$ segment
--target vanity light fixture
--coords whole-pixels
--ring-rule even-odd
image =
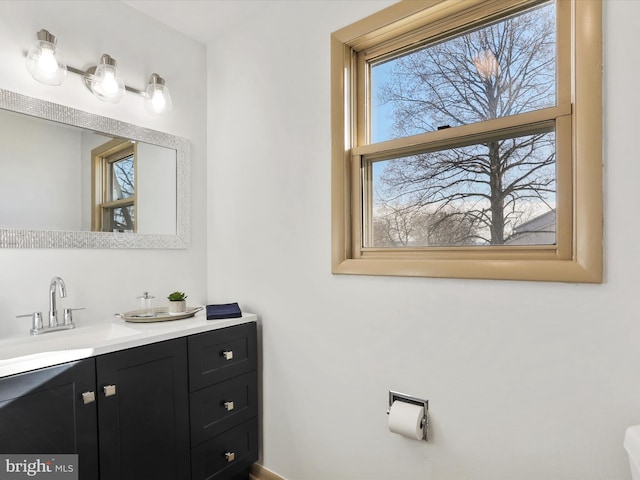
[[[71,66],[67,66],[58,59],[59,50],[56,45],[56,37],[43,28],[37,34],[38,39],[27,55],[26,66],[33,78],[48,85],[60,85],[66,76],[67,70],[83,77],[84,82],[88,89],[99,99],[106,102],[117,103],[123,98],[125,90],[145,97],[145,108],[151,114],[155,115],[169,112],[172,108],[172,100],[164,79],[157,74],[153,72],[145,91],[126,86],[117,68],[117,61],[107,54],[103,54],[98,65],[91,67],[85,71]]]
[[[93,67],[93,70],[90,85],[91,90],[97,98],[103,101],[113,103],[117,103],[123,98],[125,90],[124,82],[117,68],[117,61],[107,54],[102,54],[98,67]]]
[[[145,92],[145,107],[148,113],[155,115],[169,112],[172,108],[172,102],[169,90],[168,89],[165,84],[165,80],[154,72],[151,76]]]
[[[26,63],[27,69],[34,79],[42,83],[49,85],[60,85],[66,76],[67,70],[65,64],[60,61],[57,45],[56,37],[46,30],[42,28],[37,34],[37,40],[30,49],[27,56]]]

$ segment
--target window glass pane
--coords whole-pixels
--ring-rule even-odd
[[[453,127],[527,112],[556,105],[555,67],[555,4],[551,2],[482,28],[413,51],[380,63],[371,63],[371,142],[376,142],[418,134],[448,127]]]
[[[489,245],[540,245],[555,244],[555,201],[556,182],[555,159],[555,131],[511,138],[503,138],[485,143],[402,157],[370,163],[372,184],[368,198],[362,200],[371,207],[362,210],[371,212],[371,218],[365,218],[364,247],[484,246]]]
[[[133,233],[135,230],[134,216],[135,212],[134,205],[111,208],[103,208],[103,231],[110,232],[129,232]]]
[[[135,179],[134,156],[132,155],[111,163],[111,169],[112,201],[132,197],[135,192]]]

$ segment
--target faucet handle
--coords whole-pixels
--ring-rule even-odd
[[[75,311],[80,310],[84,310],[85,308],[86,307],[81,307],[79,308],[65,308],[64,311],[63,317],[64,325],[73,325],[73,321],[72,312]]]
[[[32,328],[30,332],[33,336],[41,331],[43,327],[42,314],[41,312],[35,312],[31,314],[18,315],[16,318],[20,318],[31,317],[32,319]]]

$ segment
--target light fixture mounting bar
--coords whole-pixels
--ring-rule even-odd
[[[85,85],[91,91],[91,81],[93,77],[96,67],[91,67],[86,71],[67,65],[67,70],[71,72],[79,75],[83,77]],[[146,97],[146,92],[129,86],[125,85],[125,90]]]

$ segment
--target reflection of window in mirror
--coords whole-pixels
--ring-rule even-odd
[[[92,231],[123,232],[131,233],[136,232],[136,179],[136,144],[128,140],[114,139],[92,150]]]

